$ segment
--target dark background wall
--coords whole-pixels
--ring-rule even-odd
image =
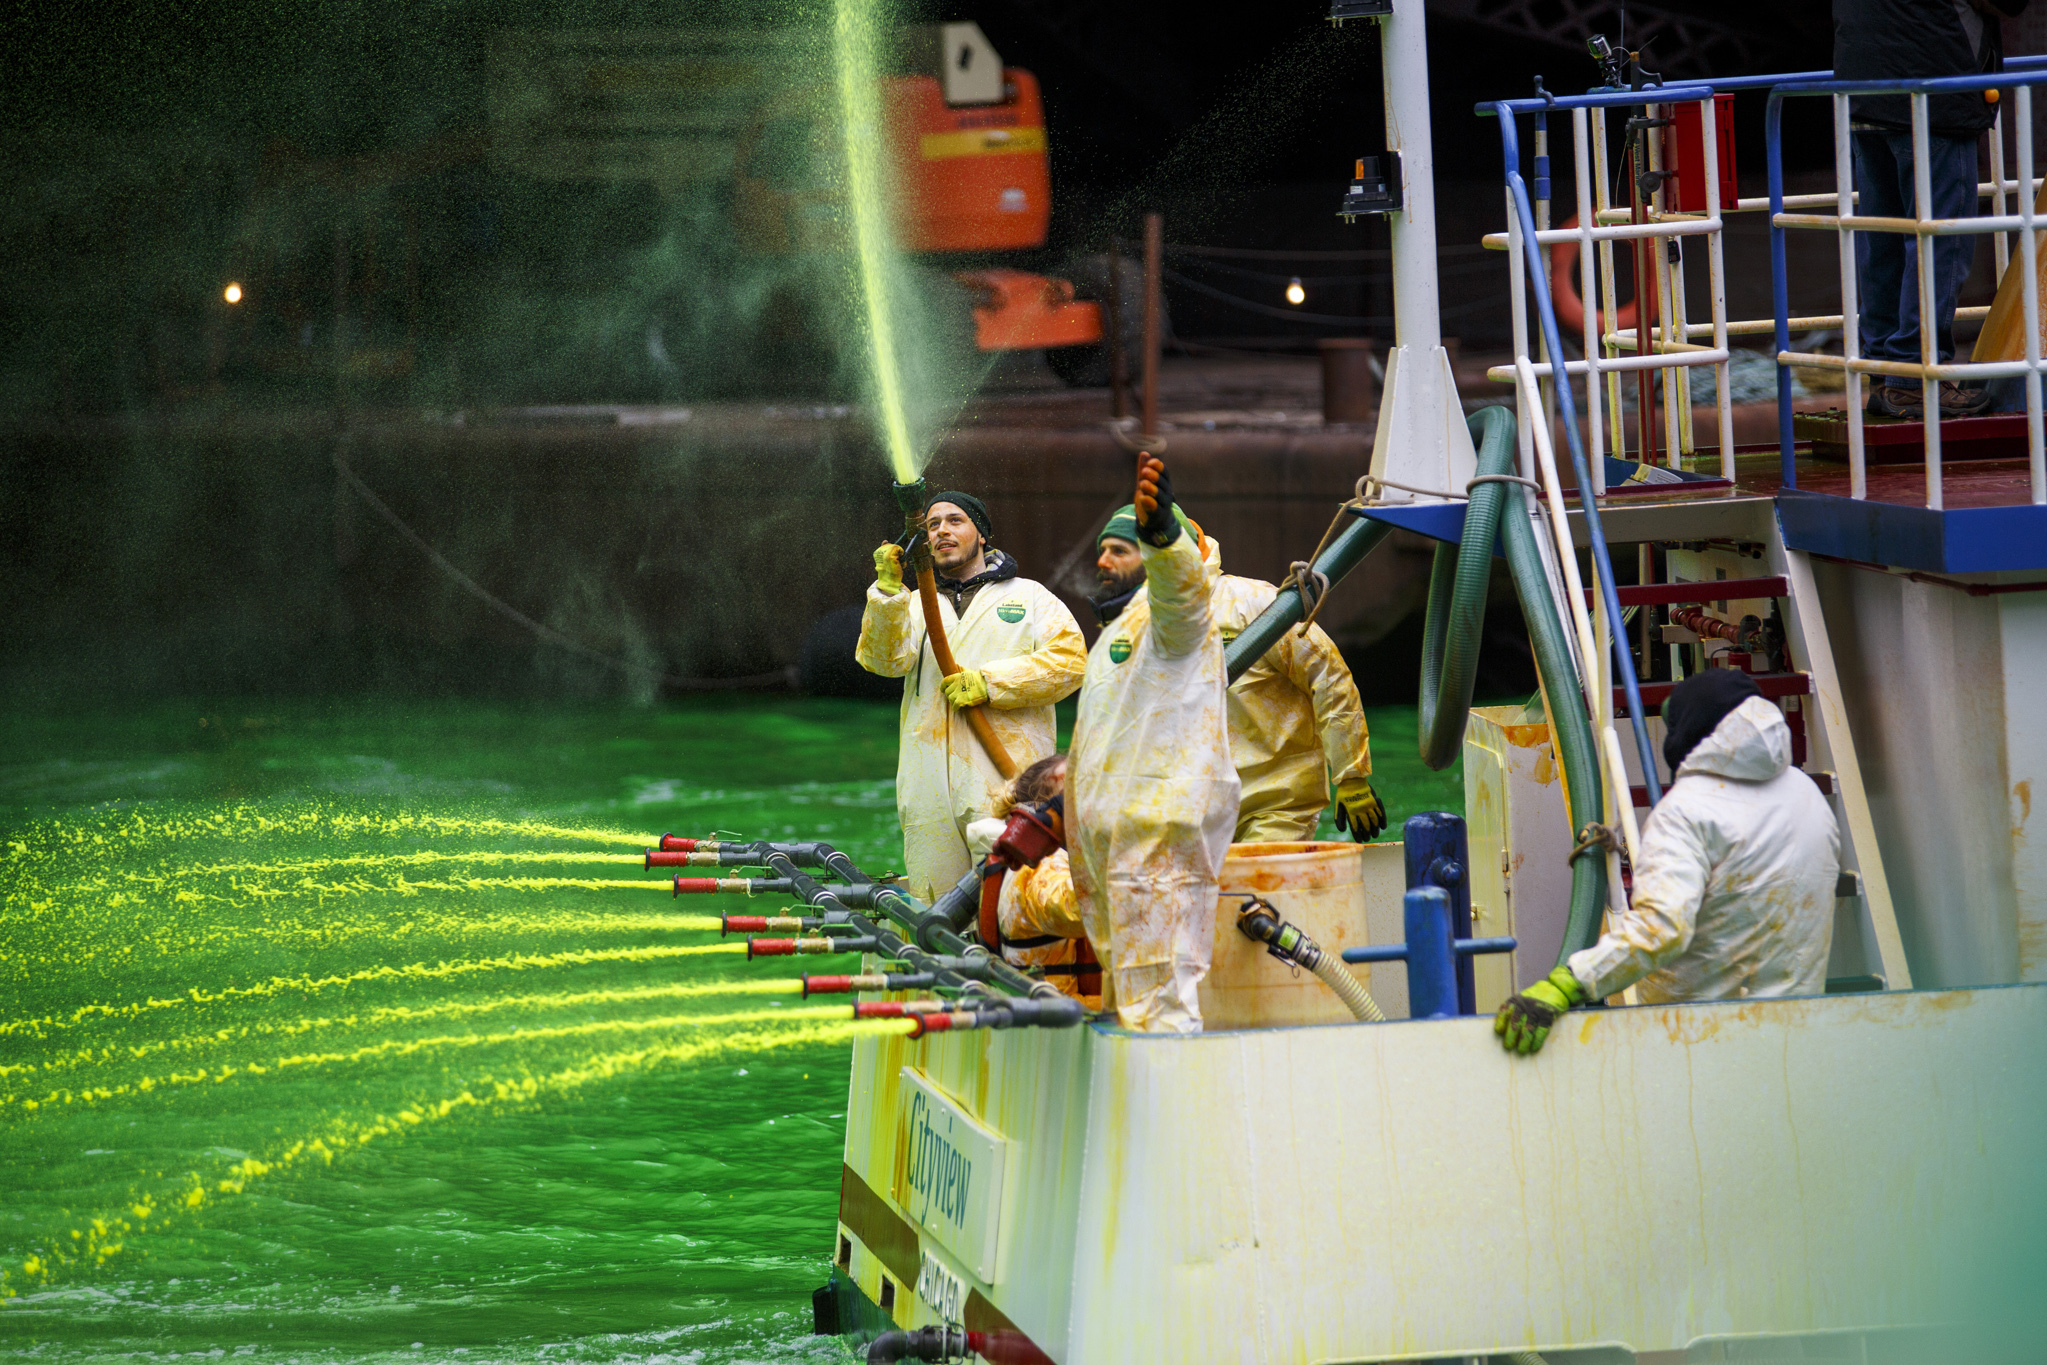
[[[795,660],[786,628],[761,624],[856,601],[866,549],[887,517],[864,438],[835,418],[799,438],[736,427],[706,439],[665,428],[621,437],[610,414],[545,416],[550,409],[612,405],[833,409],[854,392],[830,262],[755,253],[733,233],[729,187],[545,180],[508,170],[488,155],[491,41],[499,30],[768,27],[810,52],[826,23],[818,5],[373,2],[319,7],[23,4],[0,21],[11,69],[0,98],[10,189],[0,213],[0,591],[0,667],[15,686],[113,690],[435,688],[647,693],[651,683],[542,646],[410,555],[335,479],[340,451],[452,560],[551,627],[656,674],[712,678],[754,674]],[[1011,263],[1053,271],[1136,232],[1145,210],[1163,210],[1174,243],[1277,250],[1383,249],[1384,224],[1343,225],[1333,214],[1353,158],[1383,145],[1376,35],[1366,23],[1333,29],[1313,2],[1216,11],[992,0],[915,9],[906,18],[976,18],[1005,57],[1044,83],[1055,189],[1052,241]],[[1431,54],[1443,243],[1467,245],[1498,224],[1497,138],[1473,102],[1526,91],[1538,70],[1560,91],[1595,79],[1574,32],[1532,39],[1471,4],[1431,12]],[[1167,291],[1178,338],[1304,350],[1327,330],[1390,335],[1383,263],[1322,270],[1315,309],[1360,319],[1347,328],[1303,328],[1175,287]],[[1769,70],[1826,65],[1825,22],[1759,5],[1698,6]],[[1445,254],[1445,329],[1480,347],[1504,337],[1503,265]],[[1759,186],[1760,130],[1743,122],[1743,190]],[[1262,300],[1272,282],[1211,272],[1209,283]],[[249,307],[221,306],[228,279],[249,281]],[[1790,154],[1802,166],[1825,150],[1803,129]]]

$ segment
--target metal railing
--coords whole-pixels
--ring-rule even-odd
[[[1982,75],[1900,81],[1849,81],[1774,78],[1766,116],[1775,348],[1778,364],[1779,438],[1782,485],[1796,488],[1790,367],[1831,368],[1844,372],[1851,498],[1864,499],[1869,494],[1859,374],[1916,378],[1921,381],[1927,508],[1943,508],[1941,381],[2025,377],[2031,502],[2047,504],[2047,460],[2043,455],[2039,281],[2036,224],[2031,88],[2047,80],[2047,58],[2014,59],[2006,71]],[[1932,250],[1915,251],[1921,358],[1915,363],[1861,357],[1855,233],[1873,232],[1912,236],[1923,246],[1938,237],[1993,233],[2000,283],[2010,260],[2003,233],[2019,232],[2024,359],[1939,363]],[[1930,94],[1981,92],[2012,89],[2019,178],[2005,180],[2002,152],[2001,108],[1992,128],[1991,185],[1992,214],[1945,219],[1932,216],[1927,100]],[[1914,166],[1914,217],[1860,216],[1853,181],[1851,96],[1901,93],[1909,98]],[[1838,240],[1844,352],[1839,356],[1791,350],[1786,229],[1834,231]],[[1832,106],[1837,191],[1831,196],[1801,196],[1801,207],[1832,207],[1832,213],[1793,212],[1783,193],[1781,138],[1784,101],[1802,97],[1827,97]],[[2006,213],[2005,193],[2018,190],[2018,213]],[[1990,310],[1957,310],[1957,317],[1984,315]]]
[[[1584,702],[1598,734],[1607,787],[1606,822],[1619,828],[1631,854],[1639,850],[1639,832],[1629,796],[1630,783],[1614,723],[1610,660],[1624,692],[1643,778],[1653,806],[1662,793],[1634,661],[1618,628],[1622,620],[1611,560],[1599,515],[1598,497],[1604,491],[1603,465],[1590,457],[1580,429],[1571,376],[1585,375],[1594,456],[1599,454],[1600,396],[1596,377],[1609,370],[1717,365],[1723,409],[1727,387],[1724,338],[1716,351],[1600,360],[1597,311],[1588,307],[1585,361],[1567,362],[1558,321],[1548,289],[1529,290],[1529,279],[1547,281],[1543,245],[1570,239],[1580,242],[1585,297],[1592,298],[1592,247],[1596,243],[1633,238],[1717,234],[1718,223],[1596,225],[1592,211],[1589,111],[1646,103],[1641,93],[1621,91],[1549,99],[1501,101],[1480,108],[1498,117],[1504,154],[1515,354],[1512,377],[1515,384],[1522,477],[1536,483],[1550,559],[1557,575],[1552,588],[1561,617],[1571,622]],[[1518,120],[1523,114],[1543,118],[1559,108],[1572,113],[1581,217],[1575,229],[1550,229],[1540,224],[1521,167]],[[1553,444],[1558,418],[1565,434],[1598,591],[1588,612]],[[1655,93],[1656,102],[1713,98],[1710,87],[1685,86]],[[1541,357],[1531,354],[1528,298],[1534,294]],[[1621,895],[1617,853],[1608,852],[1611,894]],[[1718,202],[1715,162],[1708,160],[1709,204]],[[1715,291],[1715,319],[1724,325],[1724,291]]]

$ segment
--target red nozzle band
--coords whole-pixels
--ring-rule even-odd
[[[692,866],[702,863],[715,863],[716,855],[703,855],[692,852],[667,850],[647,850],[644,866],[648,868]]]
[[[806,975],[803,979],[803,998],[807,998],[814,993],[848,993],[855,989],[853,983],[854,978],[849,975],[840,975],[832,976],[822,975],[814,976]]]
[[[658,848],[662,851],[679,851],[684,852],[695,851],[700,840],[694,838],[690,838],[664,833],[661,838]]]
[[[674,895],[715,893],[720,890],[719,879],[677,876],[674,880]]]
[[[928,1033],[948,1031],[954,1028],[956,1015],[949,1013],[929,1013],[908,1015],[913,1021],[914,1027],[907,1036],[913,1039],[921,1037]]]
[[[856,1020],[863,1019],[897,1018],[908,1017],[912,1014],[901,1002],[880,1001],[876,1002],[858,1002],[853,1007],[853,1016]]]
[[[755,938],[748,940],[748,960],[760,956],[794,955],[799,951],[797,939],[769,939]]]
[[[732,932],[763,932],[769,928],[766,916],[738,916],[726,915],[721,918],[721,937]]]

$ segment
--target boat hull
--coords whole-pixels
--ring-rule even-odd
[[[839,1245],[842,1276],[906,1327],[939,1320],[917,1280],[971,1330],[1005,1331],[1063,1365],[1138,1361],[1358,1361],[1620,1346],[1638,1353],[1683,1351],[1717,1340],[2006,1326],[2046,1267],[2047,986],[1591,1010],[1569,1015],[1537,1058],[1506,1057],[1481,1018],[1143,1036],[1107,1027],[862,1040],[853,1067]],[[957,1140],[933,1137],[935,1104]]]

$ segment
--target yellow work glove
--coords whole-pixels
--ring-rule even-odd
[[[1546,978],[1504,1001],[1496,1015],[1494,1031],[1508,1051],[1531,1056],[1541,1049],[1552,1026],[1561,1015],[1587,999],[1586,990],[1567,966],[1558,966]]]
[[[977,670],[963,669],[957,673],[942,679],[941,690],[947,701],[956,709],[966,709],[986,703],[990,697],[984,676]]]
[[[886,543],[876,549],[874,556],[877,586],[885,595],[896,595],[903,591],[904,586],[900,548],[892,543]]]
[[[1337,784],[1334,820],[1339,830],[1348,832],[1357,843],[1369,842],[1383,832],[1387,819],[1385,807],[1367,778],[1360,776],[1343,781]]]

